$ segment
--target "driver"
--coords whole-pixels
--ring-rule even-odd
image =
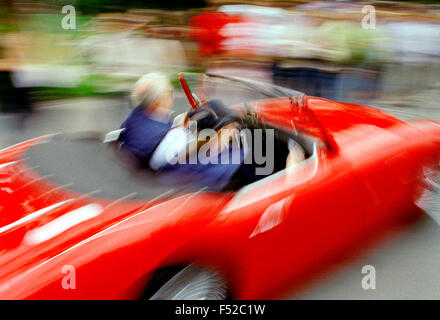
[[[240,126],[240,120],[217,100],[209,101],[196,110],[187,113],[184,123],[178,125],[173,128],[169,117],[173,96],[173,89],[167,77],[158,73],[151,73],[144,76],[137,81],[131,94],[131,101],[135,107],[121,126],[124,130],[120,136],[121,148],[127,150],[137,158],[143,166],[147,166],[156,171],[172,172],[165,175],[175,181],[177,175],[179,180],[186,180],[187,182],[218,189],[229,187],[228,183],[238,180],[242,183],[250,183],[262,178],[253,173],[255,169],[253,165],[244,165],[243,162],[247,155],[240,142],[237,133]],[[304,153],[295,146],[289,147],[290,151],[286,167],[293,167],[304,159]],[[184,160],[195,159],[193,162],[189,161],[171,163],[169,157],[171,153]],[[209,151],[202,153],[206,157],[203,162],[199,156],[201,150]],[[196,131],[191,130],[191,123],[197,123]],[[205,129],[210,129],[212,134],[206,135]]]
[[[160,73],[149,73],[140,78],[136,83],[131,94],[131,103],[134,108],[120,127],[124,128],[119,139],[122,148],[128,151],[136,157],[143,165],[147,164],[151,156],[158,145],[171,128],[171,123],[169,113],[172,106],[173,96],[173,88],[168,78],[164,75]]]

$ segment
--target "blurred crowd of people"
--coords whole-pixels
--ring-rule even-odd
[[[221,2],[207,3],[206,7],[176,11],[149,9],[129,9],[111,13],[84,14],[80,11],[75,12],[76,30],[64,30],[60,22],[64,16],[54,1],[39,1],[37,7],[14,5],[15,1],[9,1],[9,6],[0,10],[0,52],[2,111],[9,111],[17,98],[26,96],[28,91],[41,100],[72,95],[89,95],[116,92],[127,92],[135,79],[150,71],[160,71],[171,75],[183,70],[211,71],[255,78],[287,86],[306,93],[332,99],[366,103],[370,100],[385,96],[406,94],[420,90],[432,90],[439,84],[438,74],[440,58],[440,5],[382,2],[373,3],[321,1],[285,4],[281,7],[248,5],[221,5]],[[28,104],[23,99],[20,109],[26,109]],[[368,28],[363,24],[367,18]]]
[[[438,67],[440,60],[440,6],[409,5],[405,6],[393,3],[330,2],[318,1],[287,8],[278,8],[247,5],[226,5],[219,7],[216,12],[201,13],[190,20],[191,34],[199,42],[200,56],[223,57],[245,57],[270,63],[268,78],[275,82],[310,94],[336,100],[355,101],[366,103],[382,95],[403,94],[435,88],[438,83]]]

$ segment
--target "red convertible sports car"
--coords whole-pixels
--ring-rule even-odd
[[[231,110],[240,114],[249,128],[273,129],[275,133],[275,161],[273,173],[253,183],[215,191],[182,183],[167,184],[150,171],[133,167],[124,160],[110,135],[53,135],[40,137],[0,150],[0,299],[7,299],[261,299],[276,298],[342,254],[360,248],[365,241],[421,212],[420,207],[426,206],[426,196],[435,192],[440,152],[440,122],[422,120],[406,123],[374,108],[311,97],[292,90],[248,80],[211,75],[180,75],[180,82],[191,106],[196,109],[206,99],[220,99]],[[305,159],[293,168],[285,168],[289,140],[295,140],[305,151]]]

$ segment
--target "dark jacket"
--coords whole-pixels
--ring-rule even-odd
[[[171,127],[171,122],[159,120],[147,115],[141,107],[135,107],[121,126],[121,128],[125,128],[119,139],[122,144],[122,147],[129,151],[143,162],[146,162],[150,158],[157,146],[170,129]]]

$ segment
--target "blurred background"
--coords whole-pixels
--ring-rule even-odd
[[[183,94],[177,90],[176,73],[180,71],[212,72],[255,79],[286,86],[313,96],[379,107],[403,119],[426,118],[440,120],[440,1],[375,1],[371,2],[264,0],[255,1],[191,0],[187,1],[169,0],[0,0],[0,148],[46,133],[86,130],[109,131],[118,128],[128,112],[127,94],[138,77],[150,71],[160,71],[169,75],[176,86],[176,109],[185,110],[187,106]],[[440,298],[440,229],[427,219],[389,239],[386,245],[374,248],[301,291],[293,293],[285,298]],[[377,290],[364,291],[361,287],[361,267],[366,264],[375,265],[377,272]]]

